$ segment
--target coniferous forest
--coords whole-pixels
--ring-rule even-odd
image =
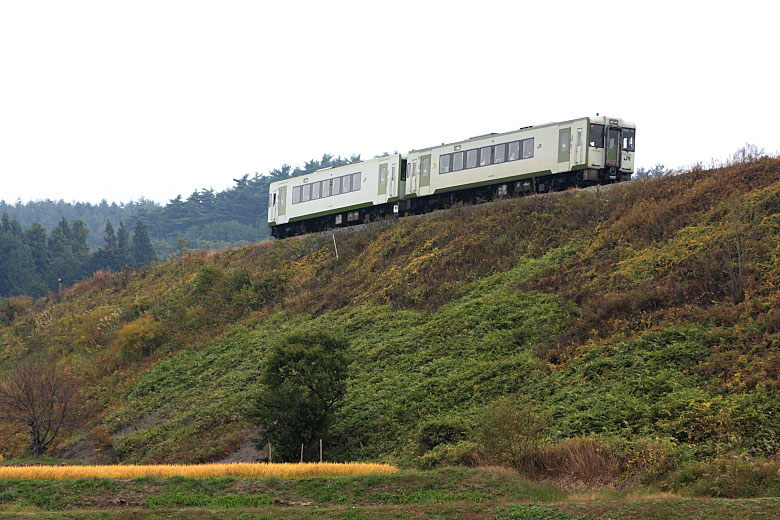
[[[4,297],[22,295],[38,297],[50,291],[65,287],[98,271],[119,271],[127,267],[141,267],[157,259],[143,220],[136,220],[132,235],[121,220],[117,232],[109,220],[105,222],[103,236],[104,246],[91,249],[87,241],[89,231],[83,221],[77,220],[69,222],[63,217],[50,233],[37,222],[24,230],[18,220],[11,220],[5,212],[0,221],[0,296]]]
[[[207,189],[196,190],[186,198],[180,194],[163,205],[148,199],[121,203],[102,201],[98,204],[47,200],[11,203],[0,200],[0,215],[7,212],[11,219],[16,219],[25,230],[36,222],[51,233],[64,217],[68,222],[80,220],[89,232],[86,239],[90,248],[103,247],[106,221],[110,221],[115,228],[121,220],[131,229],[137,220],[143,220],[147,226],[150,239],[159,257],[166,258],[178,249],[216,249],[263,240],[270,236],[267,225],[268,187],[274,181],[308,173],[324,168],[335,167],[360,161],[360,155],[355,155],[345,158],[324,154],[321,159],[313,159],[304,163],[303,167],[293,167],[287,164],[263,174],[257,172],[233,179],[234,185],[222,191]]]
[[[0,200],[2,224],[0,231],[0,297],[23,295],[38,297],[61,286],[66,287],[99,271],[118,271],[126,267],[140,267],[158,259],[169,258],[184,249],[218,249],[263,240],[270,236],[267,225],[268,188],[272,182],[330,167],[335,167],[360,161],[359,154],[344,158],[326,154],[320,159],[307,160],[302,168],[286,164],[265,174],[244,175],[224,191],[216,192],[212,189],[197,190],[185,199],[180,195],[163,205],[147,199],[120,204],[103,201],[98,204],[45,200],[11,204]]]

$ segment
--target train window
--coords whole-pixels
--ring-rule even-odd
[[[466,151],[466,168],[475,168],[478,163],[478,149],[474,149]]]
[[[302,186],[294,186],[292,192],[292,203],[295,204],[300,203],[301,199]]]
[[[526,139],[522,141],[522,158],[525,159],[529,158],[533,158],[534,154],[534,138],[529,138],[531,139]]]
[[[508,161],[512,161],[520,159],[520,141],[515,141],[510,143],[509,142],[508,151]]]
[[[451,164],[451,154],[440,155],[439,166],[439,173],[442,174],[449,173]]]
[[[309,201],[311,197],[311,186],[310,184],[306,184],[302,186],[302,192],[301,201],[304,202]]]
[[[316,182],[311,184],[312,188],[311,199],[314,200],[319,199],[321,196],[321,182]]]
[[[598,124],[591,124],[589,131],[589,147],[602,148],[604,147],[604,125]]]
[[[342,188],[342,193],[347,193],[351,191],[351,175],[341,176]]]
[[[422,158],[420,163],[421,175],[422,178],[427,179],[429,175],[430,169],[430,158],[431,157],[427,156],[423,158]]]
[[[324,180],[323,182],[322,180],[321,196],[322,198],[329,197],[331,194],[331,188],[332,180]]]
[[[336,177],[332,179],[331,180],[331,195],[337,195],[341,193],[342,192],[341,188],[341,184],[340,177]]]
[[[361,173],[359,172],[357,173],[352,174],[352,190],[355,191],[359,191],[361,186]]]
[[[559,148],[559,152],[566,153],[570,152],[569,151],[569,150],[570,129],[565,129],[569,132],[562,134],[567,137],[560,139]]]
[[[634,145],[635,138],[635,129],[623,128],[623,145],[622,147],[623,151],[627,151],[632,152],[635,150],[635,143]]]
[[[608,137],[608,148],[609,150],[613,150],[618,148],[618,143],[617,141],[618,137],[618,133],[617,129],[610,129]]]
[[[494,147],[494,153],[493,164],[497,164],[505,162],[506,152],[506,144],[501,144]]]
[[[490,146],[480,148],[479,157],[479,166],[486,166],[491,164],[492,147]]]
[[[453,153],[452,167],[451,171],[455,172],[463,169],[464,165],[464,151]]]

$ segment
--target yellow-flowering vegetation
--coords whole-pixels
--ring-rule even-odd
[[[230,463],[224,464],[178,465],[91,465],[31,466],[8,466],[0,467],[0,479],[52,480],[94,478],[184,477],[197,478],[222,477],[230,476],[240,478],[263,478],[268,477],[291,478],[348,476],[371,474],[387,474],[396,472],[397,468],[388,464],[356,463]]]

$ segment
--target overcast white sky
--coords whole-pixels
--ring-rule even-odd
[[[728,156],[747,141],[774,152],[780,149],[779,4],[773,1],[709,2],[664,1],[424,2],[175,1],[60,1],[0,0],[0,198],[10,202],[45,198],[87,201],[128,201],[142,196],[162,202],[200,188],[224,189],[245,173],[265,172],[284,163],[297,164],[326,153],[370,157],[386,151],[401,151],[493,132],[600,113],[629,119],[637,124],[637,165],[682,166]]]

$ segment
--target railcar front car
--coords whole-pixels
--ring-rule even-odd
[[[622,119],[602,116],[589,119],[588,140],[588,149],[590,158],[585,176],[587,180],[604,183],[629,180],[634,170],[634,164],[636,129],[635,124]]]
[[[401,170],[402,159],[400,153],[334,168],[320,170],[309,174],[274,182],[270,185],[269,196],[268,224],[274,237],[281,238],[353,224],[392,213],[394,205],[404,191]]]
[[[490,199],[496,196],[517,193],[541,192],[629,179],[633,169],[635,125],[616,118],[597,117],[579,119],[525,128],[502,134],[489,134],[454,143],[409,152],[407,158],[405,208],[412,211],[433,207],[445,207],[456,200]]]

